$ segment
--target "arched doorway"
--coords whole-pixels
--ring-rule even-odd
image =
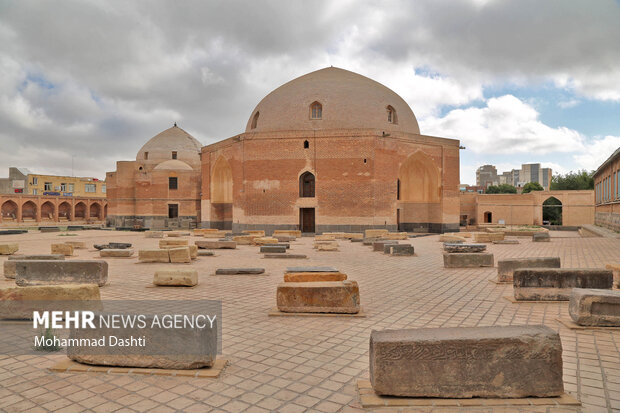
[[[396,182],[396,191],[400,212],[394,212],[398,214],[399,230],[406,231],[412,231],[419,228],[432,232],[434,223],[441,227],[442,217],[440,205],[441,199],[441,177],[440,172],[432,158],[419,150],[411,155],[401,164]]]
[[[31,201],[26,201],[22,206],[22,221],[36,221],[37,215],[37,208],[35,203]]]
[[[91,204],[90,209],[90,217],[91,219],[94,218],[98,220],[102,219],[101,218],[100,216],[101,210],[100,204],[95,202],[96,203]]]
[[[75,210],[74,215],[75,213],[75,219],[78,220],[80,219],[85,220],[86,218],[86,205],[82,202],[78,202],[75,206]]]
[[[8,200],[2,204],[1,210],[2,218],[3,221],[15,221],[17,218],[18,211],[18,207],[16,203],[14,201]]]
[[[486,223],[492,223],[492,212],[488,211],[487,211],[485,212],[484,213],[483,222]]]
[[[562,202],[558,199],[554,197],[549,197],[542,203],[542,207],[543,225],[562,225]]]
[[[300,175],[299,182],[299,197],[315,197],[315,176],[311,172],[307,171]]]
[[[45,201],[41,206],[41,220],[44,221],[53,221],[55,218],[55,209],[53,203],[49,201]]]
[[[221,155],[215,163],[211,175],[211,192],[210,196],[211,206],[211,227],[221,229],[232,229],[233,213],[233,181],[232,170],[227,160]]]
[[[71,206],[67,201],[60,203],[58,207],[58,215],[59,221],[67,221],[71,220]]]

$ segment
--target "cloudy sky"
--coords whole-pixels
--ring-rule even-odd
[[[411,105],[423,134],[460,139],[466,149],[461,152],[461,182],[474,184],[476,167],[486,163],[497,164],[499,172],[537,161],[559,172],[595,168],[620,145],[620,2],[616,0],[535,0],[285,1],[29,1],[0,0],[0,176],[7,176],[9,166],[27,167],[39,173],[73,174],[99,177],[114,169],[116,160],[130,160],[148,139],[176,122],[205,145],[242,132],[255,105],[272,89],[302,74],[332,65],[367,75],[393,89]]]

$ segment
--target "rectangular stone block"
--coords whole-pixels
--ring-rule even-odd
[[[201,249],[236,249],[237,243],[236,241],[224,240],[198,240],[194,242],[196,246]]]
[[[290,267],[287,267],[286,270],[287,273],[302,272],[340,272],[335,267],[327,266],[294,266]]]
[[[274,229],[273,234],[274,237],[282,235],[283,236],[287,236],[295,238],[298,238],[302,236],[301,231],[297,230],[275,230]]]
[[[373,251],[379,251],[383,252],[384,250],[385,245],[397,245],[399,241],[387,240],[381,240],[379,241],[374,241],[372,245]]]
[[[106,261],[100,260],[72,260],[68,261],[60,260],[28,260],[16,262],[16,285],[26,287],[26,286],[49,285],[72,284],[95,284],[101,287],[107,283],[108,277],[108,265]]]
[[[190,232],[186,231],[167,231],[166,234],[167,237],[176,237],[189,236],[190,234]]]
[[[401,232],[391,233],[391,232],[387,234],[380,237],[383,239],[390,240],[407,240],[409,235],[405,232]]]
[[[73,250],[74,250],[73,246],[63,243],[54,243],[52,244],[51,245],[51,254],[61,254],[65,256],[72,256],[73,254]]]
[[[184,326],[180,328],[140,328],[137,323],[132,327],[128,326],[124,328],[107,328],[105,324],[95,323],[95,328],[77,329],[71,328],[69,339],[86,340],[99,339],[104,336],[114,336],[121,340],[127,340],[131,338],[144,337],[146,345],[126,347],[112,346],[106,340],[106,346],[96,348],[89,346],[73,346],[67,347],[67,355],[70,359],[82,363],[95,365],[140,368],[185,369],[196,369],[206,367],[210,367],[215,363],[217,351],[217,324],[219,320],[214,320],[212,328],[208,321],[205,329],[196,324]],[[144,319],[146,326],[153,326],[155,315],[145,315]]]
[[[252,245],[261,245],[273,243],[278,243],[278,241],[276,238],[272,237],[257,237],[259,238],[254,238],[252,241]]]
[[[0,244],[0,255],[11,255],[18,251],[20,246],[16,243],[9,243],[7,244]]]
[[[263,258],[272,259],[278,258],[287,259],[304,259],[308,257],[304,254],[291,254],[287,253],[281,254],[269,253],[265,253]]]
[[[439,242],[458,243],[464,243],[467,241],[466,238],[458,235],[455,235],[443,234],[439,236]]]
[[[263,274],[266,270],[263,268],[218,268],[216,271],[216,275],[238,275],[259,274]]]
[[[280,242],[276,243],[268,244],[264,244],[261,246],[274,247],[283,247],[286,249],[290,249],[290,244],[287,242]]]
[[[132,249],[104,249],[100,251],[100,257],[105,258],[125,258],[133,256],[134,250]]]
[[[197,259],[198,255],[198,247],[195,245],[189,245],[188,247],[189,249],[191,261]]]
[[[338,244],[336,243],[320,243],[315,246],[315,247],[317,250],[318,251],[338,251]]]
[[[163,239],[159,241],[159,247],[160,249],[171,248],[187,246],[189,245],[187,239]]]
[[[450,328],[430,328],[372,331],[370,339],[370,378],[373,389],[379,395],[407,397],[467,398],[475,397],[498,398],[551,397],[559,396],[564,392],[562,376],[562,347],[559,335],[548,326],[505,326]]]
[[[574,288],[571,293],[569,305],[569,313],[574,322],[583,326],[620,327],[620,291],[597,289],[588,289]]]
[[[366,246],[372,246],[374,242],[379,241],[380,241],[380,238],[363,238],[362,240],[362,244]]]
[[[58,227],[39,227],[40,232],[42,233],[59,232],[60,232],[60,228]]]
[[[319,235],[316,235],[314,239],[316,241],[335,241],[336,239],[337,238],[333,235],[323,234]]]
[[[379,238],[383,236],[388,234],[390,232],[386,229],[368,229],[364,231],[364,238]]]
[[[347,239],[354,240],[363,240],[364,236],[364,234],[360,233],[346,233]]]
[[[242,232],[249,234],[247,235],[253,235],[259,237],[265,237],[266,235],[265,231],[263,230],[247,230]]]
[[[339,272],[296,272],[292,273],[284,273],[284,282],[314,282],[337,281],[343,281],[347,279],[347,275]]]
[[[354,314],[360,312],[360,301],[359,288],[357,282],[346,280],[347,281],[329,282],[292,282],[280,283],[277,288],[277,306],[280,311],[285,312],[318,313],[341,313]]]
[[[497,263],[498,282],[512,282],[513,278],[513,274],[516,269],[525,268],[560,268],[560,257],[530,257],[526,258],[513,258],[499,259]]]
[[[539,233],[536,233],[532,235],[532,241],[535,242],[550,242],[550,236],[548,232],[543,232]]]
[[[132,244],[130,243],[123,243],[115,242],[111,242],[109,243],[108,244],[109,249],[127,249],[132,247]]]
[[[496,241],[491,242],[494,244],[501,244],[499,245],[505,244],[510,245],[519,244],[519,241],[515,239],[510,239],[508,240],[504,239],[506,240]]]
[[[161,231],[145,231],[145,238],[162,238],[164,237],[164,233]]]
[[[393,256],[414,256],[414,247],[409,244],[385,244],[384,247],[384,253]]]
[[[156,271],[154,275],[153,284],[159,286],[194,286],[198,284],[198,274],[196,269],[162,269]]]
[[[213,256],[215,255],[213,251],[199,250],[197,252],[197,256]]]
[[[214,239],[218,239],[226,237],[227,231],[217,231],[215,232],[208,232],[203,234],[202,236],[203,238]]]
[[[468,268],[489,267],[493,267],[494,263],[494,257],[492,253],[444,253],[443,256],[445,268]]]
[[[286,243],[291,242],[296,240],[296,238],[291,236],[283,235],[273,235],[273,238],[276,238],[280,244],[281,243],[286,242]]]
[[[16,262],[19,260],[64,260],[66,256],[59,254],[41,254],[39,255],[13,255],[8,257],[8,260],[4,261],[4,274],[5,278],[10,279],[15,279],[16,275]]]
[[[253,242],[254,238],[258,238],[258,236],[252,235],[240,235],[238,236],[233,236],[233,241],[235,242],[239,245],[251,245]]]
[[[473,234],[474,238],[474,242],[479,243],[490,243],[494,241],[497,241],[504,240],[505,234],[501,232],[497,233],[496,233],[477,232]]]
[[[260,249],[260,253],[285,253],[286,251],[286,247],[284,246],[275,246],[271,245],[269,246],[261,246]]]
[[[450,253],[475,253],[482,252],[486,251],[486,244],[475,244],[453,243],[444,243],[443,247],[445,252]]]
[[[172,248],[168,249],[171,264],[172,263],[191,263],[191,257],[189,247],[184,247]]]
[[[169,263],[170,261],[168,249],[150,249],[146,250],[139,250],[138,257],[139,262],[150,263]]]
[[[81,241],[65,241],[64,243],[72,246],[74,250],[77,249],[85,249],[86,247],[85,242]]]
[[[620,264],[611,263],[607,263],[605,268],[609,270],[612,270],[613,274],[613,283],[616,288],[620,288]]]
[[[531,301],[569,301],[572,288],[612,289],[612,271],[603,269],[563,268],[527,268],[525,269],[516,269],[513,273],[513,284],[514,296],[516,300]]]
[[[33,318],[33,311],[98,311],[102,309],[99,287],[94,284],[83,284],[79,285],[55,285],[20,287],[8,287],[0,288],[0,319],[24,319],[29,320]]]

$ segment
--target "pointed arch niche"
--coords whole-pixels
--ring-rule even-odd
[[[232,229],[233,213],[233,181],[232,170],[228,161],[224,157],[220,155],[213,167],[210,184],[211,218],[211,227],[221,229]]]

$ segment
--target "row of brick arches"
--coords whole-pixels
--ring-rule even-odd
[[[0,222],[7,223],[14,222],[18,223],[23,222],[51,222],[74,221],[100,221],[104,220],[107,214],[107,203],[105,199],[74,199],[66,200],[59,198],[52,198],[52,199],[36,197],[0,197]]]

